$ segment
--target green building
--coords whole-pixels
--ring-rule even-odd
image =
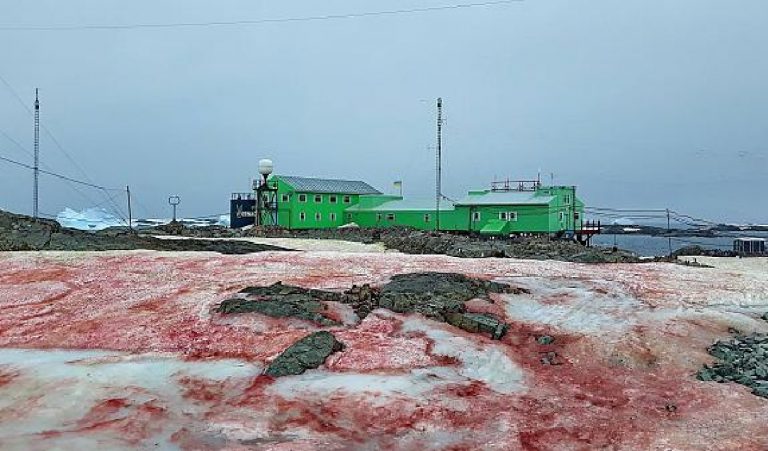
[[[383,194],[365,182],[355,181],[272,175],[267,182],[273,194],[263,199],[263,205],[267,205],[276,213],[271,216],[278,219],[276,225],[290,229],[331,228],[353,223],[361,227],[381,228],[401,226],[424,230],[437,230],[437,214],[434,200],[408,200],[398,196]],[[582,229],[584,205],[576,196],[576,188],[572,186],[543,186],[537,181],[496,183],[491,189],[471,191],[464,198],[454,201],[442,200],[439,213],[439,229],[445,231],[462,231],[489,235],[530,234],[551,234],[577,232]]]
[[[309,229],[337,227],[351,222],[345,214],[346,210],[358,204],[362,195],[382,195],[379,191],[362,181],[310,178],[305,177],[273,175],[269,177],[267,184],[276,191],[273,208],[276,207],[277,215],[277,224],[270,224],[292,229]],[[271,201],[266,198],[262,201]]]
[[[584,204],[575,195],[575,188],[563,186],[551,187],[538,186],[525,190],[491,190],[472,191],[464,198],[453,202],[445,200],[441,202],[439,229],[447,231],[465,231],[491,235],[502,235],[528,233],[550,234],[580,230]],[[351,221],[363,227],[407,226],[424,230],[436,230],[436,208],[434,200],[420,202],[405,200],[396,196],[362,196],[359,203],[347,210]]]

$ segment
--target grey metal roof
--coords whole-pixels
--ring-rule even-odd
[[[359,194],[361,195],[368,194],[381,194],[380,192],[365,182],[333,179],[312,178],[295,176],[276,176],[292,187],[296,192],[319,193]]]
[[[347,211],[378,211],[382,212],[407,211],[423,211],[430,212],[435,210],[435,200],[420,200],[391,200],[375,207],[365,208],[367,207],[362,207],[358,204],[347,209]],[[454,210],[454,204],[447,200],[442,200],[440,206],[441,211],[447,211]]]
[[[548,205],[554,198],[554,196],[538,195],[534,192],[530,191],[490,191],[483,194],[469,195],[457,202],[456,205]]]

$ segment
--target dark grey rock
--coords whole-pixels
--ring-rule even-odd
[[[459,313],[453,313],[446,314],[446,322],[454,326],[473,333],[489,333],[492,339],[499,340],[505,335],[508,329],[508,325],[503,322],[495,316],[489,314]]]
[[[701,381],[733,382],[753,388],[751,393],[768,398],[768,354],[765,348],[768,343],[768,335],[755,333],[748,335],[737,335],[729,341],[719,341],[708,348],[708,352],[718,360],[711,366],[705,365],[696,373],[696,377]]]
[[[303,373],[308,369],[316,369],[324,363],[328,356],[335,352],[341,351],[344,347],[343,343],[339,342],[330,332],[325,331],[321,331],[310,334],[289,347],[269,365],[265,372],[266,375],[273,377],[279,377],[291,375],[298,375]]]
[[[42,219],[36,220],[30,217],[0,211],[0,251],[52,250],[81,251],[130,250],[141,249],[167,251],[210,251],[225,254],[242,254],[272,250],[286,250],[278,247],[258,244],[242,241],[184,239],[180,240],[165,240],[135,234],[123,228],[112,228],[101,231],[84,231],[64,228],[54,221]]]
[[[291,317],[314,322],[323,326],[331,326],[338,325],[338,323],[324,316],[325,306],[322,301],[340,301],[340,295],[336,293],[307,289],[278,283],[265,287],[249,287],[244,289],[239,293],[243,296],[222,301],[216,310],[221,314],[258,313],[277,318]]]
[[[435,320],[446,322],[471,332],[489,333],[493,339],[500,339],[506,334],[508,327],[502,320],[492,315],[467,313],[464,302],[477,298],[488,298],[490,293],[522,293],[526,290],[499,283],[472,278],[460,274],[428,272],[396,275],[383,287],[355,286],[342,293],[308,289],[278,283],[268,287],[249,287],[241,290],[238,297],[223,301],[217,308],[218,313],[231,314],[254,312],[274,317],[294,317],[315,322],[324,326],[338,325],[324,315],[325,302],[332,301],[351,305],[361,320],[376,308],[385,308],[398,313],[418,313]]]
[[[536,338],[536,342],[542,345],[547,345],[551,344],[556,340],[552,337],[547,335],[543,335]]]

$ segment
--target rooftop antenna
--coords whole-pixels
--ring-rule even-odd
[[[34,174],[33,191],[33,216],[36,220],[39,215],[39,137],[40,119],[39,114],[40,106],[38,94],[38,90],[37,87],[35,91],[34,116],[34,161],[33,170]]]
[[[442,146],[442,127],[443,123],[442,114],[442,98],[437,98],[437,136],[436,159],[436,224],[436,230],[440,231],[440,204],[442,195],[441,188],[441,175],[442,167],[441,169]]]

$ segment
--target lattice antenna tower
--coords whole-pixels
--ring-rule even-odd
[[[37,220],[39,213],[39,159],[40,115],[40,105],[38,93],[38,89],[36,87],[34,109],[34,161],[33,170],[34,174],[33,189],[33,217]]]

